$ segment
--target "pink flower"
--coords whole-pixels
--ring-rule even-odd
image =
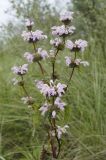
[[[35,25],[34,24],[34,22],[32,20],[28,19],[27,18],[25,23],[27,28],[28,27]]]
[[[48,36],[44,35],[42,31],[38,30],[37,30],[34,32],[30,31],[30,32],[23,31],[22,36],[25,41],[32,42],[36,42],[40,40],[46,39],[47,37]]]
[[[59,38],[55,38],[54,40],[50,40],[50,44],[55,46],[56,47],[57,47],[62,44],[62,40]]]
[[[50,94],[50,88],[47,84],[43,84],[41,89],[40,92],[45,96],[49,96]]]
[[[67,85],[59,83],[57,85],[57,92],[60,98],[65,92],[65,88],[66,90]]]
[[[67,11],[63,12],[61,12],[60,15],[60,21],[65,21],[69,20],[69,21],[73,20],[73,12]]]
[[[76,28],[74,26],[71,26],[67,27],[67,29],[69,33],[70,35],[70,33],[74,33],[74,32]]]
[[[49,57],[47,51],[42,49],[43,48],[38,48],[38,54],[44,59],[48,58]]]
[[[56,110],[52,111],[52,118],[56,118],[56,111],[54,111]]]
[[[62,102],[61,98],[59,97],[57,97],[55,101],[55,105],[61,110],[63,111],[65,106],[66,106],[66,103]]]
[[[34,55],[28,52],[27,51],[24,55],[24,56],[30,64],[31,62],[32,64],[34,57]]]
[[[41,115],[43,115],[43,117],[48,110],[50,106],[50,104],[49,106],[46,102],[43,106],[40,106],[42,107],[38,110],[41,111]]]
[[[72,51],[82,51],[83,52],[87,46],[87,41],[79,39],[80,40],[76,40],[74,44],[72,41],[68,40],[67,39],[66,46],[66,47],[70,49]]]
[[[87,61],[83,61],[80,59],[78,59],[72,60],[71,57],[66,56],[65,58],[66,60],[66,65],[69,66],[75,67],[80,65],[81,63],[84,67],[89,66],[89,63]],[[72,65],[71,66],[71,64],[72,64]]]
[[[37,88],[40,90],[41,94],[45,95],[43,96],[48,96],[48,97],[56,95],[56,92],[54,86],[48,85],[49,84],[45,84],[41,81],[38,81],[36,84]]]
[[[67,35],[74,32],[75,28],[74,26],[66,27],[64,26],[66,25],[61,25],[63,26],[55,26],[51,28],[52,30],[52,34],[55,35],[61,36],[66,35]]]
[[[88,44],[88,42],[84,40],[80,39],[78,40],[76,40],[75,43],[78,48],[81,48],[79,49],[83,52],[87,46]]]
[[[66,56],[65,58],[66,60],[66,64],[68,67],[71,63],[71,57]]]
[[[70,127],[67,125],[63,126],[65,127],[57,126],[57,128],[58,138],[61,139],[62,135],[63,134],[67,133],[67,129]]]
[[[66,44],[66,48],[70,48],[68,49],[72,50],[74,46],[74,43],[72,41],[68,40],[67,40]]]
[[[28,64],[24,64],[24,65],[18,67],[18,66],[11,67],[13,68],[10,70],[14,71],[12,72],[18,75],[23,75],[27,73],[28,71]]]
[[[43,81],[35,80],[36,86],[39,90],[41,90],[44,84],[44,82]]]
[[[35,30],[37,31],[33,32],[33,39],[34,41],[39,40],[47,39],[47,36],[43,34],[43,32],[39,30]]]
[[[64,84],[59,83],[58,82],[57,87],[51,79],[49,84],[44,84],[44,82],[40,81],[36,81],[36,85],[37,87],[44,96],[48,96],[49,97],[54,96],[58,94],[59,96],[63,96],[61,95],[65,93],[65,88],[68,87]]]

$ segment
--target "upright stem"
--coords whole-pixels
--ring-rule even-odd
[[[61,144],[60,140],[57,135],[56,125],[56,121],[57,120],[53,119],[53,123],[55,132],[55,136],[58,143],[58,150],[56,158],[58,158],[59,154],[60,154]]]
[[[29,97],[30,97],[25,87],[24,82],[23,85],[21,85],[23,89],[23,90],[28,98]],[[24,80],[22,74],[21,76],[22,82]]]
[[[57,159],[59,155],[61,146],[60,140],[58,138],[57,133],[56,122],[55,118],[51,118],[51,124],[50,122],[51,126],[51,127],[55,132],[55,137],[57,141],[58,145],[58,150],[56,150],[52,139],[50,140],[51,144],[52,154],[53,158],[56,158]],[[57,50],[55,54],[54,60],[52,64],[52,73],[53,83],[55,80],[55,67],[56,57],[58,53],[59,50]],[[55,98],[53,95],[52,103],[52,107],[54,107]]]
[[[54,58],[54,61],[52,63],[52,76],[54,82],[55,80],[55,67],[56,57],[59,51],[57,48]]]
[[[69,78],[68,83],[69,85],[70,80],[71,81],[74,71],[75,67],[74,68],[73,66],[72,71]],[[67,86],[68,86],[68,85],[67,85]]]
[[[52,65],[53,70],[52,75],[53,81],[55,81],[55,62],[53,62]]]
[[[68,89],[69,84],[73,76],[75,68],[75,66],[73,66],[70,76],[68,81],[67,88]],[[76,53],[75,51],[74,62],[76,58]]]
[[[43,74],[44,74],[44,70],[40,62],[37,62],[39,66],[42,73]]]

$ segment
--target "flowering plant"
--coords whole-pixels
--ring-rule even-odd
[[[23,103],[33,108],[34,104],[35,104],[33,96],[32,98],[26,89],[24,78],[28,71],[29,64],[36,63],[39,65],[42,74],[45,76],[45,71],[42,65],[42,61],[48,59],[49,59],[52,64],[52,73],[50,78],[49,81],[45,81],[44,79],[40,80],[35,80],[35,85],[40,93],[44,96],[45,102],[39,108],[39,112],[41,112],[41,115],[44,116],[48,117],[48,121],[49,125],[47,132],[48,134],[47,139],[49,142],[48,152],[49,152],[52,158],[58,158],[61,150],[62,135],[67,134],[68,125],[62,126],[62,127],[57,124],[58,118],[58,113],[64,111],[67,104],[67,103],[62,100],[63,96],[67,93],[68,87],[72,78],[75,68],[77,68],[81,65],[85,66],[89,66],[89,63],[77,57],[80,53],[80,52],[84,52],[84,51],[87,46],[87,41],[81,39],[75,40],[75,42],[70,41],[72,40],[67,40],[68,36],[74,33],[75,27],[70,25],[73,19],[73,12],[66,11],[66,12],[60,14],[60,21],[64,24],[61,26],[54,26],[51,28],[52,32],[52,35],[56,37],[55,39],[50,40],[50,44],[51,44],[53,49],[47,52],[47,51],[41,48],[36,48],[36,43],[40,42],[39,41],[47,39],[47,36],[41,31],[40,30],[32,31],[32,28],[34,24],[34,22],[30,20],[26,20],[26,26],[28,31],[23,31],[22,36],[24,40],[33,45],[34,51],[34,53],[27,52],[24,54],[24,58],[25,58],[28,64],[24,64],[20,66],[16,66],[12,67],[12,69],[13,73],[17,75],[20,79],[14,78],[13,80],[13,84],[15,85],[17,84],[22,87],[25,93],[25,97],[20,98],[23,102]],[[64,83],[59,82],[57,75],[55,73],[56,68],[55,65],[59,51],[64,51],[65,49],[69,50],[70,56],[65,56],[66,66],[70,68],[71,72],[67,84],[62,84]],[[45,155],[45,150],[47,150],[44,143],[43,148],[43,150],[41,155],[41,159],[43,160]]]

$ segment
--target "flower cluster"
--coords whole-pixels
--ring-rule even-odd
[[[68,24],[72,21],[73,17],[73,12],[65,11],[66,12],[62,12],[60,15],[60,22],[61,20],[64,24],[65,25],[58,26],[54,26],[50,29],[52,29],[52,33],[53,35],[64,36],[65,37],[69,35],[70,34],[74,33],[75,27],[73,26],[68,26]]]
[[[83,52],[84,52],[84,51],[87,46],[87,41],[79,39],[80,40],[76,40],[74,43],[70,40],[67,40],[66,44],[66,48],[70,49],[71,52],[75,52],[75,56],[76,54],[76,53],[80,51]],[[80,58],[76,58],[76,55],[74,59],[73,59],[69,56],[67,56],[65,57],[66,61],[66,65],[73,68],[74,67],[78,67],[81,63],[84,67],[89,66],[89,63],[86,61],[81,60]]]
[[[64,36],[64,37],[69,35],[70,34],[74,33],[75,27],[73,26],[67,26],[67,27],[64,25],[60,26],[54,26],[50,29],[52,29],[52,35],[57,36]]]
[[[57,109],[61,109],[59,110],[64,111],[64,107],[66,106],[66,103],[62,101],[60,97],[57,97],[55,100],[54,104],[56,108],[55,107],[56,110],[53,110],[52,113],[52,117],[55,118],[56,118],[56,111]],[[41,115],[43,115],[44,116],[47,111],[51,109],[52,109],[52,105],[47,103],[46,101],[40,108],[39,110],[41,111]]]
[[[25,23],[26,26],[28,31],[23,31],[22,36],[25,41],[32,42],[34,49],[34,53],[26,52],[25,51],[24,58],[26,58],[27,62],[32,63],[32,62],[36,62],[40,61],[40,60],[48,58],[48,54],[46,50],[44,50],[41,48],[35,48],[35,43],[40,40],[45,39],[48,37],[42,33],[44,32],[40,31],[42,30],[37,30],[34,32],[33,33],[32,28],[34,24],[33,20],[27,19]],[[34,101],[33,98],[29,95],[25,87],[25,84],[23,75],[25,75],[28,71],[28,64],[22,64],[24,65],[16,66],[12,67],[11,69],[13,73],[20,76],[21,78],[22,79],[13,78],[12,81],[15,86],[17,84],[23,88],[25,95],[21,100],[22,100],[24,104],[33,105]],[[39,63],[41,69],[42,71],[42,65]]]
[[[35,81],[36,83],[37,88],[39,89],[42,94],[46,97],[57,96],[61,97],[65,92],[65,90],[67,87],[67,85],[59,83],[56,85],[54,84],[53,79],[52,81],[51,79],[49,84],[45,83],[42,81]]]
[[[55,84],[53,84],[55,83],[51,80],[49,84],[45,83],[42,81],[36,81],[36,85],[39,90],[40,90],[41,94],[43,94],[45,97],[50,99],[51,97],[55,97],[54,105],[56,110],[54,110],[52,113],[52,117],[55,118],[56,116],[56,111],[58,109],[62,110],[63,112],[65,105],[66,107],[66,103],[64,103],[61,99],[61,98],[65,92],[67,86],[64,84],[59,83]],[[47,101],[40,109],[40,110],[42,114],[42,115],[46,115],[45,114],[48,110],[52,108],[52,104],[47,104]]]
[[[34,31],[36,32],[30,31],[26,32],[28,31],[23,31],[22,36],[24,40],[24,41],[33,42],[38,42],[36,41],[47,39],[47,36],[43,34],[43,32],[39,30]]]
[[[76,59],[74,60],[70,57],[67,56],[65,57],[66,61],[66,65],[72,67],[78,67],[81,63],[84,67],[89,66],[89,62],[85,61],[80,60],[82,59]]]
[[[62,45],[63,42],[62,41],[60,38],[55,38],[54,40],[50,40],[50,44],[53,45],[55,46],[53,47],[58,47]]]
[[[14,74],[21,75],[25,75],[28,71],[28,64],[25,64],[21,66],[15,66],[10,69],[12,70]]]
[[[67,40],[66,44],[66,48],[70,49],[72,51],[82,51],[83,52],[87,46],[87,41],[80,39],[78,40],[76,40],[74,44],[71,40]]]
[[[29,19],[29,21],[27,18],[26,22],[26,26],[28,30],[29,31],[23,31],[22,36],[24,40],[32,43],[33,44],[34,52],[35,53],[25,52],[24,56],[29,63],[36,62],[38,62],[38,63],[42,72],[43,72],[42,67],[42,66],[39,62],[40,61],[43,59],[45,59],[49,57],[47,51],[42,49],[43,48],[36,48],[36,44],[35,46],[36,42],[37,42],[41,40],[47,39],[47,36],[43,34],[43,31],[39,30],[34,31],[33,33],[32,28],[32,27],[34,24],[34,22]]]
[[[24,56],[29,63],[31,63],[42,60],[43,59],[44,60],[49,57],[49,56],[46,50],[41,49],[43,48],[39,48],[38,47],[37,52],[38,53],[34,54],[27,52],[25,52]]]
[[[66,12],[62,12],[60,15],[60,21],[61,21],[65,24],[69,24],[73,19],[73,15],[74,13],[69,11],[65,11]]]
[[[27,26],[25,27],[29,27],[34,25],[34,22],[30,19],[26,19],[25,25]]]

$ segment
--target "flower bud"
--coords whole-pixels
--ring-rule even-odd
[[[60,44],[57,49],[60,50],[64,50],[64,44]]]
[[[72,61],[69,66],[71,68],[78,67],[78,65],[73,61]]]
[[[52,45],[59,50],[63,50],[64,49],[64,45],[61,39],[59,38],[55,38],[54,40],[50,40],[50,44]]]
[[[24,81],[19,81],[18,84],[20,86],[24,86]]]
[[[33,101],[32,97],[30,97],[27,103],[29,105],[33,105],[34,103],[34,99]]]
[[[52,118],[55,119],[56,117],[56,111],[54,111],[56,110],[52,111]]]
[[[25,105],[26,104],[30,105],[34,104],[34,101],[32,97],[22,97],[21,99]]]
[[[32,25],[33,27],[34,23],[32,20],[28,19],[26,21],[26,26],[29,32],[30,31],[32,30]]]
[[[70,23],[73,19],[73,12],[67,11],[63,12],[60,14],[60,21],[64,23],[65,25],[69,25]]]
[[[21,76],[26,74],[28,71],[28,64],[24,64],[20,66],[15,66],[10,69],[13,71],[13,73]]]
[[[51,79],[54,79],[55,80],[59,78],[59,77],[56,72],[53,74],[52,73]]]
[[[38,54],[34,55],[33,62],[38,62],[42,60],[43,58],[37,53]]]

